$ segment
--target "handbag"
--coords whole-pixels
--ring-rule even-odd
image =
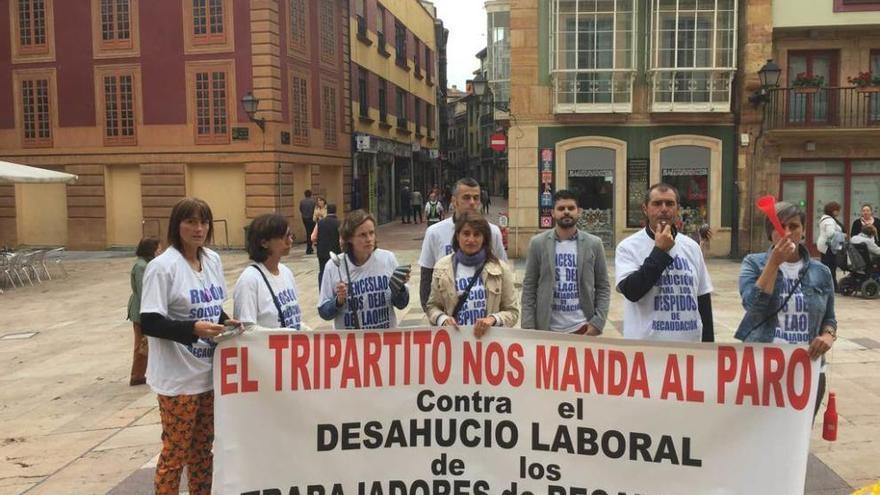
[[[476,281],[480,276],[483,269],[485,265],[485,263],[478,268],[465,290],[459,298],[457,303],[452,314],[453,318],[455,318],[458,322],[458,314],[463,306],[467,300],[470,292]]]
[[[250,266],[254,268],[259,272],[262,277],[271,296],[274,304],[278,313],[279,328],[285,328],[283,313],[281,305],[276,296],[265,274],[259,267],[257,264],[251,264]]]

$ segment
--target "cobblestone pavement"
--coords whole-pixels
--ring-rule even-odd
[[[0,297],[0,494],[151,493],[152,468],[160,448],[160,428],[156,397],[144,386],[128,387],[132,342],[131,325],[124,319],[129,291],[129,272],[133,259],[121,253],[78,253],[65,263],[70,277],[7,292]],[[830,357],[829,387],[837,393],[840,416],[840,439],[833,444],[821,440],[821,420],[814,426],[807,486],[808,494],[846,494],[880,479],[880,350],[880,331],[873,317],[880,308],[880,302],[839,297],[837,307],[841,335]],[[718,340],[729,342],[742,313],[736,288],[739,263],[726,260],[711,260],[709,264],[716,291],[713,302]],[[303,295],[306,323],[316,329],[330,328],[313,309],[317,301],[317,262],[315,256],[304,256],[302,244],[285,261],[295,273]],[[415,269],[424,226],[393,223],[379,228],[379,246],[394,250],[402,263],[412,263]],[[223,251],[222,256],[230,289],[248,260],[241,251]],[[617,338],[622,314],[622,298],[614,294],[606,337]],[[416,296],[408,308],[397,314],[402,325],[424,323]],[[417,268],[409,285],[417,291],[419,279]],[[522,262],[517,263],[517,281],[522,279]]]

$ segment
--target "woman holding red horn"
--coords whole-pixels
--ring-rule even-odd
[[[743,260],[739,282],[739,288],[746,313],[735,334],[736,338],[742,341],[802,345],[808,345],[810,357],[823,359],[814,417],[825,391],[824,355],[832,346],[837,337],[837,325],[834,308],[834,289],[830,270],[820,262],[812,260],[804,243],[804,224],[806,216],[803,210],[789,203],[779,202],[771,212],[777,216],[782,227],[782,236],[769,216],[765,221],[765,231],[772,244],[768,252],[749,255]]]

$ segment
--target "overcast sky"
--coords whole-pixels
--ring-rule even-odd
[[[487,19],[483,0],[433,0],[438,12],[438,17],[444,22],[444,26],[450,31],[447,46],[447,72],[448,86],[457,85],[460,89],[464,89],[465,80],[473,78],[473,72],[480,66],[475,56],[477,52],[486,46],[486,37]]]

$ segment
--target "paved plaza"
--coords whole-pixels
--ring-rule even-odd
[[[156,399],[146,386],[130,387],[128,381],[132,343],[131,323],[125,320],[132,257],[126,253],[103,252],[99,253],[72,253],[66,264],[70,277],[0,294],[0,444],[0,494],[151,494],[152,467],[160,448],[160,425]],[[837,394],[841,433],[836,444],[821,440],[821,413],[813,432],[807,488],[809,494],[845,494],[880,480],[880,330],[876,321],[880,302],[838,297],[837,308],[841,334],[830,356],[829,388]],[[718,341],[733,341],[732,334],[742,315],[736,284],[740,263],[728,260],[710,260],[709,265],[716,291],[713,297],[716,335]],[[307,325],[319,330],[330,326],[317,316],[317,261],[298,244],[286,262],[296,275]],[[393,249],[402,263],[412,263],[415,269],[424,225],[401,225],[397,223],[379,228],[379,246]],[[221,252],[230,289],[248,260],[242,251]],[[623,299],[614,293],[606,338],[620,338]],[[407,309],[397,313],[401,325],[425,324],[416,295]],[[415,295],[419,282],[417,268],[409,285]],[[522,261],[517,262],[517,281],[522,281]]]

